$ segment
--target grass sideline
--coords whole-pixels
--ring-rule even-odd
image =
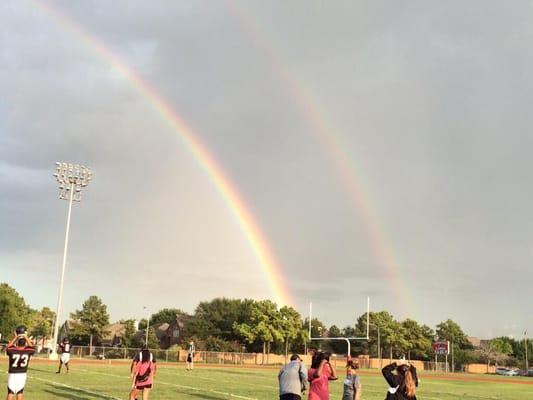
[[[247,368],[233,367],[227,368],[203,366],[187,373],[182,365],[161,363],[154,389],[151,394],[150,399],[218,400],[229,399],[252,400],[270,400],[278,398],[277,385],[277,369],[267,368]],[[128,364],[77,363],[73,361],[70,374],[55,375],[56,364],[37,362],[30,367],[28,380],[25,391],[27,400],[50,400],[54,399],[85,400],[126,399],[130,386]],[[454,378],[422,373],[420,386],[417,396],[420,400],[484,400],[531,400],[533,396],[533,380],[528,378],[464,375],[458,375]],[[386,385],[383,378],[375,371],[362,371],[363,400],[381,400],[385,397]],[[341,399],[342,387],[342,379],[331,383],[331,399]],[[5,358],[0,358],[0,369],[6,383],[6,371],[7,363]]]

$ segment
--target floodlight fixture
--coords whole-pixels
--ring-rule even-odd
[[[91,169],[83,165],[57,162],[56,165],[56,171],[53,175],[57,180],[59,184],[60,196],[59,194],[60,199],[77,201],[81,201],[81,189],[87,186],[92,178],[92,173]]]

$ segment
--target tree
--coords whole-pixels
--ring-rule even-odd
[[[283,331],[281,320],[281,315],[277,308],[276,304],[269,300],[252,302],[250,321],[239,324],[234,322],[233,330],[239,335],[245,338],[248,343],[252,343],[259,340],[263,345],[263,362],[265,357],[264,356],[270,352],[270,344],[273,342],[281,342],[284,340]]]
[[[137,335],[137,332],[135,328],[135,321],[132,319],[122,321],[125,328],[124,333],[122,337],[122,346],[127,348],[131,348],[140,347],[141,343]]]
[[[327,333],[327,329],[326,325],[316,318],[311,318],[311,328],[310,333],[312,338],[324,337]],[[319,348],[323,345],[323,341],[309,341],[309,319],[305,318],[303,322],[303,333],[305,338],[304,343],[307,342],[310,349],[315,348]]]
[[[147,344],[150,349],[158,349],[160,348],[160,344],[159,340],[156,335],[154,329],[151,325],[149,328],[148,335],[148,340]],[[146,339],[146,335],[144,335],[143,338],[144,342]]]
[[[23,297],[21,297],[17,291],[5,283],[1,283],[0,288],[0,332],[3,338],[10,339],[17,326],[23,324],[27,326],[31,325],[32,310],[26,303]]]
[[[364,351],[365,353],[376,354],[382,354],[382,350],[386,345],[390,350],[391,345],[391,341],[389,340],[393,332],[395,321],[392,315],[386,311],[381,311],[379,312],[370,312],[368,318],[370,322],[368,346]],[[366,336],[367,330],[367,314],[365,313],[358,317],[355,329],[354,336],[362,337]],[[380,349],[378,349],[378,336],[380,344]]]
[[[460,349],[472,349],[472,346],[466,335],[458,324],[450,319],[447,320],[437,325],[436,334],[440,340],[450,341]]]
[[[392,359],[394,354],[404,356],[407,350],[409,345],[406,339],[406,330],[404,326],[400,323],[394,320],[390,327],[390,330],[388,334],[385,339],[385,343],[389,346],[390,354],[390,359]]]
[[[37,311],[32,313],[31,322],[31,326],[30,335],[36,338],[37,340],[42,339],[42,343],[44,347],[46,339],[50,336],[55,317],[55,313],[51,309],[47,307],[43,307],[41,311]]]
[[[71,318],[75,320],[75,326],[73,330],[78,334],[84,334],[89,336],[89,345],[92,352],[93,338],[101,338],[105,333],[104,327],[109,324],[109,315],[107,312],[107,307],[98,296],[90,296],[83,304],[81,310],[77,310],[71,314]]]
[[[239,324],[246,323],[250,321],[251,308],[254,302],[253,300],[247,299],[242,300],[238,299],[217,298],[207,302],[201,302],[196,308],[193,320],[187,325],[187,334],[201,339],[205,339],[209,336],[215,336],[230,341],[237,340],[244,341],[244,338],[237,333],[233,328],[235,324]]]
[[[176,319],[177,316],[187,314],[180,309],[174,308],[165,308],[160,310],[156,313],[151,315],[150,322],[150,326],[154,325],[164,323],[172,324]]]
[[[486,361],[488,367],[492,361],[498,364],[504,363],[512,352],[512,347],[510,343],[506,341],[501,338],[496,338],[489,341],[488,345],[482,348],[481,352],[482,356]]]
[[[303,326],[300,314],[292,307],[284,306],[279,310],[281,327],[280,325],[281,332],[285,340],[285,355],[289,354],[288,353],[289,345],[290,342],[299,338],[303,329]]]
[[[407,357],[410,361],[412,355],[418,358],[428,359],[429,356],[432,350],[432,342],[434,335],[433,331],[427,325],[420,325],[415,321],[411,319],[406,319],[401,323],[405,330],[405,339],[407,343]]]
[[[328,341],[328,346],[333,353],[340,354],[345,354],[347,350],[345,341]],[[332,325],[327,331],[327,336],[333,338],[345,337],[342,332],[336,325]]]

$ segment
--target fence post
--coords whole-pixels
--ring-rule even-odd
[[[166,362],[168,362],[168,349],[165,351],[166,355]]]

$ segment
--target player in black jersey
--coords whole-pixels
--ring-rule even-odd
[[[61,344],[59,344],[59,349],[61,354],[60,359],[59,367],[57,372],[55,373],[61,373],[61,370],[63,363],[65,366],[68,374],[69,370],[69,366],[70,356],[71,346],[68,338],[64,338]]]
[[[8,389],[7,400],[23,400],[24,396],[23,392],[27,377],[27,370],[31,356],[35,353],[35,349],[31,340],[27,335],[27,330],[25,326],[20,326],[16,329],[15,336],[8,345],[6,352],[9,358],[8,383]]]

